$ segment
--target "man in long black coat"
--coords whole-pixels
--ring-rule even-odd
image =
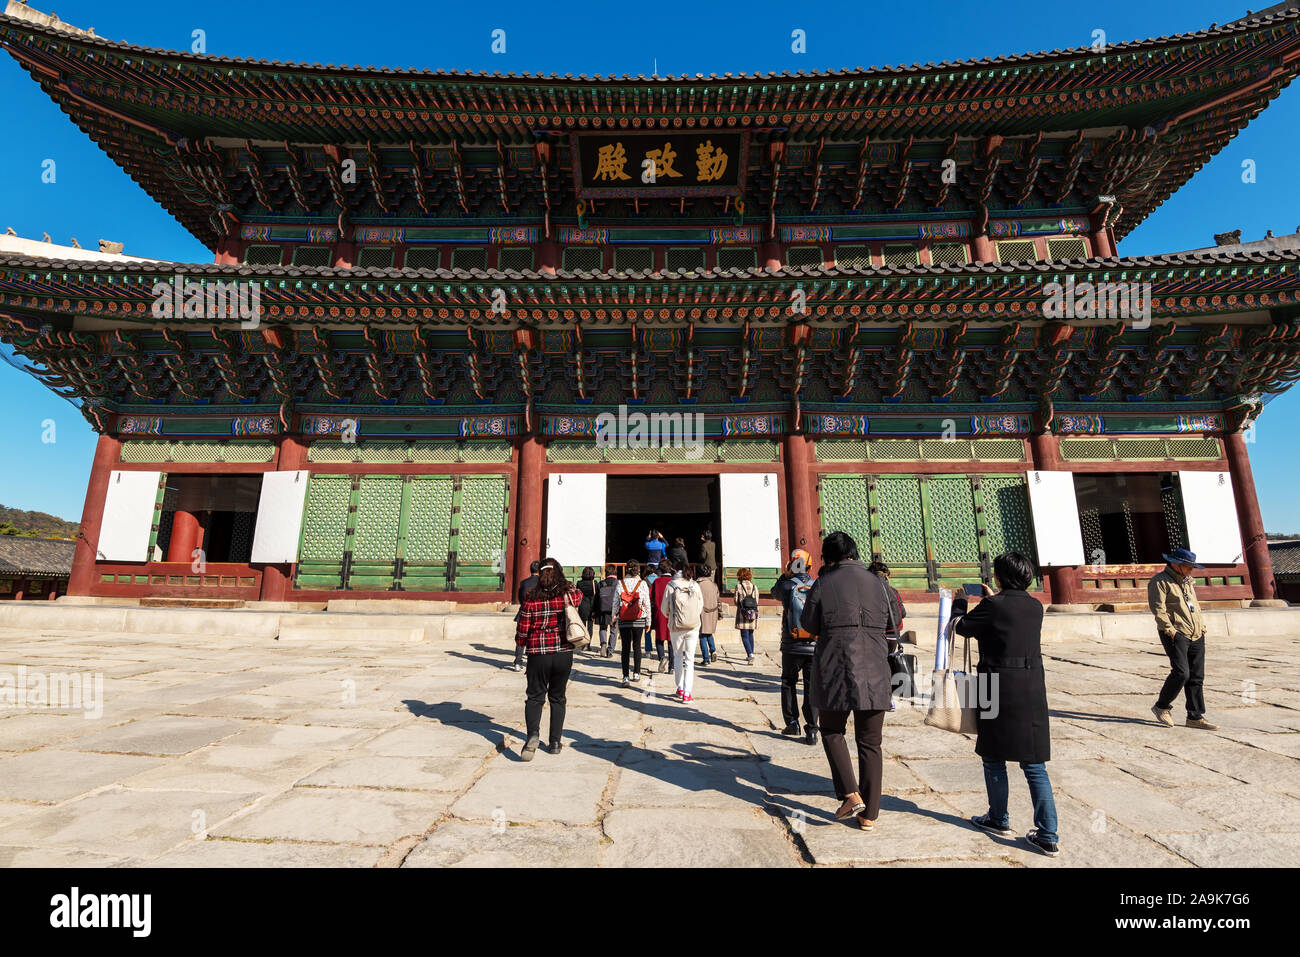
[[[1024,838],[1034,849],[1053,857],[1059,854],[1055,804],[1045,764],[1050,758],[1049,714],[1041,649],[1042,604],[1026,591],[1034,576],[1034,565],[1022,555],[1010,551],[995,558],[993,569],[1000,591],[982,598],[972,611],[956,622],[955,633],[977,639],[979,650],[980,713],[976,752],[983,760],[990,812],[971,819],[974,825],[993,834],[1009,835],[1007,761],[1018,762],[1025,774],[1033,802],[1035,827]]]

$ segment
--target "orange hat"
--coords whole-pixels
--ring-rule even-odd
[[[792,550],[791,557],[791,561],[798,559],[803,561],[806,567],[811,565],[811,556],[809,552],[803,549],[797,549]]]

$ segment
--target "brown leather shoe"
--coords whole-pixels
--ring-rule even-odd
[[[1167,727],[1173,727],[1175,726],[1171,716],[1171,709],[1162,709],[1157,706],[1153,706],[1151,710],[1155,717],[1160,724]]]
[[[1218,726],[1209,722],[1204,717],[1195,719],[1189,717],[1185,723],[1186,727],[1210,731],[1218,730]]]
[[[866,810],[866,804],[861,801],[859,796],[855,794],[848,796],[835,814],[836,820],[843,820]]]
[[[875,821],[866,818],[865,814],[858,814],[857,817],[859,828],[864,831],[873,831],[875,826]]]

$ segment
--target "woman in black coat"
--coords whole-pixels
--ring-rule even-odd
[[[1041,648],[1042,604],[1026,592],[1034,576],[1034,566],[1026,557],[1010,551],[995,558],[993,570],[1000,591],[995,595],[985,586],[986,596],[954,626],[957,634],[976,638],[979,648],[978,676],[981,708],[976,753],[982,758],[989,803],[989,813],[970,819],[977,828],[999,835],[1009,835],[1007,761],[1018,762],[1024,772],[1033,802],[1035,828],[1024,837],[1032,848],[1053,857],[1059,855],[1056,808],[1045,764],[1050,758],[1049,716]]]
[[[817,636],[812,669],[811,693],[837,796],[843,801],[835,816],[839,821],[855,814],[862,830],[872,830],[879,815],[883,769],[881,747],[884,716],[891,703],[891,682],[885,634],[890,620],[889,599],[882,582],[859,560],[856,542],[844,532],[833,532],[822,541],[823,567],[805,602],[799,627]],[[852,761],[844,738],[849,714],[853,715],[861,778],[855,779]]]

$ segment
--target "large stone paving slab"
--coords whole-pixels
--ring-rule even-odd
[[[119,788],[93,794],[79,800],[41,810],[0,828],[0,844],[49,850],[61,848],[137,858],[153,857],[192,837],[196,832],[211,827],[254,800],[258,795],[207,794],[190,791],[138,791]]]
[[[444,812],[450,797],[443,794],[373,790],[300,787],[274,798],[211,831],[215,837],[233,837],[248,840],[277,840],[355,844],[389,845],[406,836],[423,834]]]
[[[149,862],[150,867],[188,868],[199,867],[234,868],[257,867],[297,867],[320,868],[350,867],[367,868],[374,867],[385,853],[382,847],[366,846],[293,843],[282,841],[261,841],[251,842],[211,838],[205,840],[193,840]]]
[[[247,727],[243,722],[217,718],[173,716],[164,715],[135,721],[77,740],[74,745],[77,750],[140,754],[179,755],[195,750],[237,733]]]
[[[544,825],[487,824],[450,820],[442,823],[406,857],[402,867],[594,867],[599,863],[602,834],[598,827],[572,827]]]
[[[653,758],[631,764],[621,769],[618,784],[611,801],[614,807],[730,807],[740,805],[750,807],[760,804],[765,796],[765,787],[758,760],[720,761],[711,762],[674,759]]]
[[[162,758],[129,755],[80,753],[59,750],[43,749],[0,760],[0,798],[55,803],[121,781],[133,775],[163,765]]]
[[[330,787],[365,787],[417,791],[461,791],[467,788],[484,764],[480,758],[370,756],[345,758],[331,763],[303,779],[301,784]]]
[[[559,822],[572,825],[590,825],[596,823],[598,808],[606,789],[611,769],[556,773],[534,770],[532,765],[554,757],[539,750],[533,762],[517,762],[492,768],[450,807],[453,815],[462,819],[486,821],[500,820],[520,822]]]
[[[685,868],[734,867],[796,867],[802,862],[793,845],[760,807],[728,809],[622,809],[609,812],[604,818],[603,829],[610,843],[600,848],[600,865],[608,867],[662,867]]]
[[[1263,867],[1294,868],[1300,859],[1300,834],[1264,834],[1256,832],[1232,832],[1215,834],[1152,834],[1153,838],[1196,865],[1206,867],[1259,868]]]

